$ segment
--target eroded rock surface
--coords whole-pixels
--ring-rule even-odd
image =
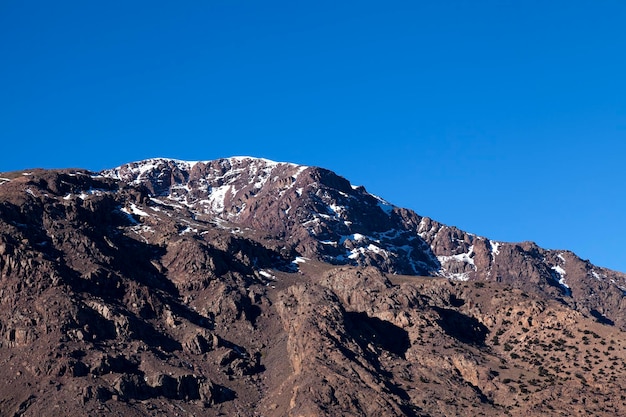
[[[33,171],[2,174],[0,189],[0,363],[4,376],[0,381],[0,416],[57,415],[159,415],[326,416],[569,415],[585,414],[614,416],[626,413],[623,391],[626,379],[624,274],[594,266],[566,251],[549,251],[530,243],[503,243],[472,235],[392,205],[326,170],[245,157],[194,163],[160,159],[135,163],[98,174],[82,170]]]

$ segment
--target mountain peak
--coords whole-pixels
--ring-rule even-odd
[[[198,220],[210,221],[217,219],[242,227],[260,231],[283,241],[297,254],[333,264],[360,266],[375,266],[384,272],[411,275],[440,276],[455,280],[487,280],[501,282],[522,288],[537,287],[554,297],[576,302],[586,299],[588,312],[599,308],[600,302],[594,294],[612,294],[602,302],[604,311],[617,310],[626,285],[626,277],[622,274],[597,267],[567,252],[542,249],[532,242],[514,243],[498,242],[457,229],[391,204],[329,170],[250,157],[233,157],[216,160],[191,162],[160,158],[132,163],[102,173],[102,175],[146,188],[154,204],[172,207],[185,207]],[[626,313],[618,320],[626,325]],[[595,292],[589,294],[590,284]]]

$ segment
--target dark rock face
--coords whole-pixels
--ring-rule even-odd
[[[327,170],[250,158],[231,158],[197,163],[163,159],[137,162],[97,174],[79,170],[17,172],[0,175],[0,363],[6,377],[0,382],[0,416],[29,415],[241,415],[290,416],[349,415],[556,415],[586,410],[598,415],[620,415],[626,411],[626,402],[620,399],[626,375],[623,331],[626,327],[625,275],[589,264],[570,252],[545,250],[532,243],[501,243],[470,234],[390,204]]]

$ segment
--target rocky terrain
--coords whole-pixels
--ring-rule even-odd
[[[5,377],[0,380],[0,416],[112,415],[135,416],[180,415],[287,416],[614,415],[626,414],[626,275],[590,264],[567,250],[545,250],[530,242],[505,243],[470,234],[391,204],[327,170],[251,158],[232,158],[203,162],[151,159],[96,173],[83,170],[33,170],[0,174],[0,361]]]

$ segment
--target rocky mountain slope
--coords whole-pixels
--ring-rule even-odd
[[[96,173],[80,170],[37,170],[0,174],[0,360],[6,376],[0,383],[0,416],[55,415],[231,415],[254,416],[380,415],[431,416],[458,415],[618,415],[626,413],[625,383],[626,275],[590,264],[568,251],[545,250],[534,244],[497,242],[461,231],[393,205],[325,169],[247,158],[233,158],[203,162],[151,159]]]

